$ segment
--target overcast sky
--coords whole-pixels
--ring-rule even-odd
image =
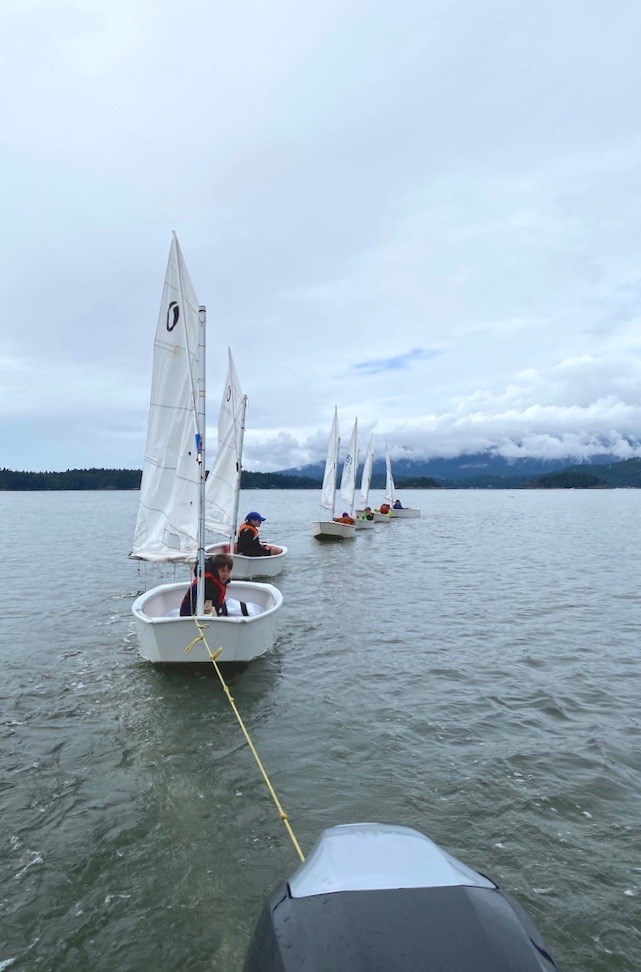
[[[250,403],[244,465],[268,471],[323,458],[334,404],[338,404],[344,442],[356,414],[363,430],[375,429],[377,446],[424,457],[493,449],[510,456],[587,457],[595,452],[641,454],[641,154],[639,123],[641,7],[635,0],[572,0],[527,4],[506,0],[188,0],[160,3],[155,0],[22,0],[0,5],[2,256],[2,344],[0,348],[0,466],[32,470],[96,466],[141,468],[145,439],[152,347],[171,234],[176,229],[198,298],[208,308],[209,429],[214,433],[228,344]]]

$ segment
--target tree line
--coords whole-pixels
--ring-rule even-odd
[[[72,469],[61,472],[37,472],[15,471],[4,468],[0,470],[0,491],[32,491],[77,490],[136,490],[140,488],[142,473],[140,469]],[[273,489],[318,489],[321,485],[320,481],[298,476],[243,471],[241,475],[241,488]]]
[[[516,475],[512,476],[484,474],[458,481],[441,481],[425,476],[398,478],[396,484],[400,488],[410,489],[461,488],[501,489],[528,488],[576,488],[641,487],[641,458],[634,458],[613,463],[593,466],[576,465],[534,478]],[[72,469],[61,472],[38,472],[14,471],[3,467],[0,471],[0,491],[53,490],[136,490],[140,488],[142,472],[138,469]],[[290,474],[242,471],[241,487],[247,489],[320,489],[321,479]],[[372,480],[372,489],[381,489],[384,485],[384,479],[375,476]]]

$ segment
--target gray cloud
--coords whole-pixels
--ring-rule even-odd
[[[117,0],[103,7],[84,0],[27,0],[0,8],[0,80],[9,95],[1,132],[0,179],[3,186],[2,290],[3,338],[0,353],[0,462],[16,469],[100,465],[140,466],[143,451],[153,334],[171,228],[179,234],[197,294],[209,311],[210,432],[230,344],[250,403],[246,461],[257,468],[280,468],[320,458],[335,401],[346,429],[353,419],[418,455],[489,449],[509,450],[622,450],[639,435],[638,209],[641,198],[641,146],[636,121],[641,70],[637,49],[641,12],[632,4],[611,8],[593,0],[524,8],[505,0],[363,5],[355,0],[274,0],[227,7],[189,0],[177,7]]]

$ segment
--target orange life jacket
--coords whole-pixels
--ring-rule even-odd
[[[240,527],[238,532],[239,538],[241,533],[248,531],[252,534],[253,537],[258,537],[259,535],[258,531],[251,523],[244,522]]]

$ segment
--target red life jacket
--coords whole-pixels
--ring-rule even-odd
[[[227,590],[226,585],[221,582],[218,577],[210,573],[206,573],[205,578],[213,582],[217,592],[220,605],[221,607],[225,600]]]
[[[388,514],[390,509],[390,508],[389,504],[385,503],[380,505],[380,512],[383,514]]]
[[[198,579],[194,578],[181,604],[180,612],[182,617],[183,608],[187,611],[187,616],[195,614],[197,607],[197,593]],[[219,600],[218,608],[224,604],[226,593],[226,586],[221,582],[217,576],[206,570],[203,578],[205,582],[209,581],[215,587]],[[214,608],[216,611],[216,604]]]

